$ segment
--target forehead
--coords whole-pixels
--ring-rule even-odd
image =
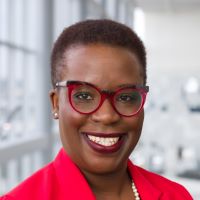
[[[63,71],[63,79],[67,79],[84,81],[98,84],[98,82],[109,82],[120,82],[124,83],[124,81],[129,82],[139,82],[143,81],[142,67],[135,53],[125,48],[107,45],[105,44],[91,44],[89,45],[79,45],[73,46],[66,50],[64,54],[63,62],[65,67]]]

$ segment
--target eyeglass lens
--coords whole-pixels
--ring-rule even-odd
[[[122,113],[124,115],[130,115],[136,113],[140,109],[142,102],[142,97],[139,91],[138,90],[129,88],[130,89],[123,89],[118,92],[115,96],[114,100],[114,104],[119,113]]]
[[[97,108],[101,100],[101,94],[94,88],[88,85],[80,85],[76,87],[75,87],[72,92],[71,96],[72,100],[72,104],[75,109],[81,112],[86,113],[87,113],[91,112]]]

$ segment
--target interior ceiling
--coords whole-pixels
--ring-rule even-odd
[[[136,5],[147,11],[158,11],[183,10],[199,10],[200,12],[200,0],[135,0]]]

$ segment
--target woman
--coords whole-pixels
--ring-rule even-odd
[[[146,86],[146,53],[143,44],[136,34],[129,28],[119,23],[109,20],[87,20],[71,26],[65,29],[56,42],[53,49],[51,59],[52,79],[53,89],[50,93],[50,97],[52,105],[52,112],[55,119],[58,119],[61,139],[63,147],[54,161],[33,175],[1,199],[2,200],[26,199],[33,200],[39,199],[46,200],[54,199],[59,200],[69,199],[78,200],[136,200],[140,199],[145,200],[155,200],[159,199],[166,200],[192,200],[191,196],[182,186],[134,165],[128,158],[138,142],[141,134],[144,116],[144,112],[143,108],[148,90],[148,86]]]

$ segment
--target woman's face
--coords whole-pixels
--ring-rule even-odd
[[[143,110],[135,116],[131,117],[124,117],[115,112],[108,99],[106,99],[100,108],[95,113],[87,115],[76,112],[69,103],[67,89],[62,87],[57,93],[53,93],[51,97],[54,107],[58,114],[61,139],[64,149],[74,162],[84,171],[100,174],[113,172],[125,166],[128,158],[132,151],[135,147],[140,137],[143,122],[144,114]],[[115,90],[115,89],[124,84],[143,84],[142,68],[136,55],[132,52],[126,49],[102,44],[95,44],[91,45],[81,45],[71,48],[66,51],[64,61],[66,68],[63,72],[63,80],[73,80],[91,83],[101,89]],[[114,142],[122,140],[124,141],[119,144],[115,144],[115,149],[105,146],[111,144],[107,143],[101,144],[101,150],[98,149],[99,145],[93,144],[97,142],[89,140],[90,135],[95,135],[97,140],[101,140],[109,135],[109,138],[105,139]]]

